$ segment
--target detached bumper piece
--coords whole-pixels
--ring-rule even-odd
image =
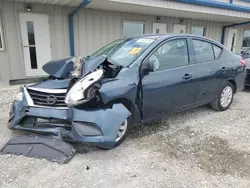
[[[73,146],[61,140],[52,138],[51,137],[37,136],[18,136],[13,138],[0,150],[2,155],[3,154],[22,155],[24,156],[38,158],[44,158],[50,161],[59,163],[60,164],[65,164],[69,162],[74,156],[76,151],[75,150]]]
[[[92,144],[104,148],[110,149],[114,147],[116,139],[119,129],[121,125],[131,114],[123,104],[119,103],[112,106],[112,108],[108,108],[104,109],[100,108],[86,109],[71,108],[63,109],[53,108],[49,108],[33,106],[29,106],[25,100],[19,102],[17,101],[14,102],[9,115],[9,120],[8,127],[13,130],[20,130],[32,132],[38,134],[45,136],[50,136],[54,138],[58,138],[62,140],[72,142],[79,143]]]

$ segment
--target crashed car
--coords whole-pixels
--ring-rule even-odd
[[[43,70],[50,75],[46,80],[33,85],[23,87],[13,103],[10,113],[8,125],[10,129],[29,131],[49,136],[57,137],[70,142],[93,144],[100,147],[110,149],[116,147],[124,141],[130,128],[134,125],[140,125],[155,118],[159,118],[168,113],[187,109],[207,104],[211,104],[214,109],[222,111],[227,110],[232,103],[234,94],[239,91],[243,90],[246,73],[246,66],[239,57],[228,50],[222,45],[215,41],[202,37],[191,35],[145,35],[141,36],[129,37],[114,41],[86,58],[78,58],[72,57],[50,62],[44,65]]]

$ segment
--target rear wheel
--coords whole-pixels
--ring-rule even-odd
[[[216,97],[216,99],[215,101],[211,103],[211,107],[216,110],[220,111],[224,111],[228,109],[232,103],[234,95],[234,87],[231,83],[227,81],[221,88],[219,92]]]

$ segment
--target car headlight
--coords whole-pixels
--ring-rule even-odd
[[[15,100],[18,101],[22,101],[23,99],[23,92],[21,92],[17,94]]]
[[[65,99],[65,103],[70,106],[76,105],[82,103],[89,100],[89,99],[84,96],[85,90],[89,89],[91,85],[92,85],[101,79],[103,75],[104,71],[101,69],[91,73],[85,77],[76,82],[72,87],[67,94]]]

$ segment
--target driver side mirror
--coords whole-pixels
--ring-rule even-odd
[[[148,72],[155,72],[157,69],[158,68],[156,60],[153,60],[149,59],[145,64],[145,70]]]

